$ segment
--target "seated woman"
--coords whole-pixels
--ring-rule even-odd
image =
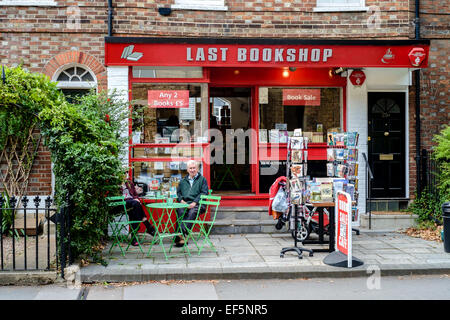
[[[147,233],[153,236],[155,233],[155,228],[151,225],[146,216],[143,209],[140,201],[138,198],[139,194],[143,192],[141,187],[135,187],[134,183],[127,179],[122,188],[122,193],[125,199],[127,209],[131,208],[131,210],[127,210],[130,221],[142,221],[146,228]],[[137,247],[138,243],[136,239],[132,239],[132,245]],[[131,224],[133,229],[140,227],[136,224]]]

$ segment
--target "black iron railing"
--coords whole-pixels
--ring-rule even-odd
[[[440,197],[439,188],[438,190],[440,170],[439,166],[437,162],[433,157],[431,152],[430,152],[425,149],[423,149],[421,153],[421,166],[422,164],[421,173],[421,188],[422,189],[418,190],[420,195],[425,189],[434,200],[439,201]]]
[[[59,228],[60,222],[65,220],[64,218],[67,212],[56,214],[57,210],[51,206],[53,201],[49,196],[44,200],[37,196],[31,199],[25,196],[20,199],[14,197],[8,198],[0,196],[0,271],[56,270],[61,266],[62,275],[67,257],[63,252],[67,244],[67,232],[63,228]],[[60,231],[58,236],[58,228]]]

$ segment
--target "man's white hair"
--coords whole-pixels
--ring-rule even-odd
[[[200,163],[198,161],[194,160],[190,159],[192,160],[188,160],[187,163],[187,165],[188,167],[193,164],[196,165],[197,169],[198,168],[200,167]]]

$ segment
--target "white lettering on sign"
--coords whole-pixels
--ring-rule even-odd
[[[329,48],[324,49],[314,48],[311,49],[307,48],[287,48],[236,48],[236,52],[235,54],[237,62],[277,62],[327,62],[333,55],[333,49]],[[218,61],[220,54],[220,60],[223,62],[227,62],[229,48],[223,47],[218,48],[216,47],[205,48],[201,47],[196,48],[188,47],[186,49],[186,61],[209,61],[213,62]]]

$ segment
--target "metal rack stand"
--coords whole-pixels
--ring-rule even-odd
[[[313,250],[300,247],[297,246],[297,232],[298,210],[297,205],[291,205],[289,176],[290,171],[291,145],[289,137],[288,144],[287,153],[286,174],[287,182],[286,187],[287,197],[289,205],[290,214],[292,214],[292,208],[294,212],[295,221],[294,228],[295,235],[294,240],[294,247],[287,247],[282,249],[280,253],[280,257],[283,258],[285,253],[288,252],[293,251],[297,252],[299,259],[302,259],[302,255],[303,251],[308,251],[311,258],[313,255]]]

